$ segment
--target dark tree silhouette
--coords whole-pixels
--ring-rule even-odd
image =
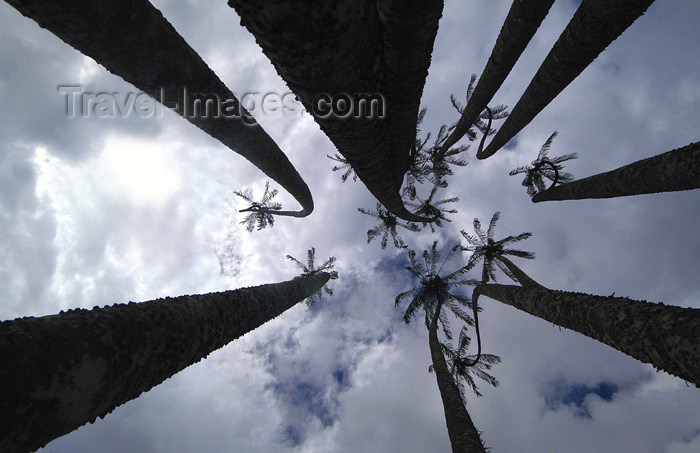
[[[515,249],[505,248],[514,243],[529,238],[533,233],[522,233],[517,236],[509,236],[498,241],[494,241],[495,226],[500,217],[500,212],[496,212],[491,219],[487,233],[483,232],[479,218],[474,219],[474,230],[478,236],[472,236],[461,229],[461,233],[469,245],[462,247],[462,250],[472,252],[466,267],[470,270],[476,266],[480,260],[484,260],[481,283],[486,283],[491,280],[496,280],[494,265],[498,266],[510,278],[523,284],[526,276],[516,268],[512,264],[505,256],[515,256],[528,259],[535,259],[535,253]]]
[[[406,222],[402,223],[397,217],[389,212],[378,202],[375,211],[358,208],[361,213],[377,218],[381,221],[377,226],[367,231],[367,243],[369,243],[375,238],[381,236],[381,248],[385,250],[388,243],[388,236],[391,235],[394,244],[396,248],[405,248],[407,247],[402,238],[398,235],[397,228],[399,226],[410,231],[419,232],[420,228],[416,223]]]
[[[443,0],[390,0],[378,2],[355,2],[348,8],[340,7],[334,2],[309,2],[305,0],[228,0],[241,18],[241,24],[251,32],[277,71],[341,154],[350,164],[360,179],[383,206],[394,215],[405,220],[417,222],[427,220],[409,212],[403,204],[401,189],[409,164],[409,154],[413,144],[420,101],[443,8]],[[319,96],[343,96],[349,94],[381,95],[385,111],[381,118],[358,115],[347,116],[329,113],[318,108]]]
[[[177,104],[175,111],[203,131],[245,158],[288,191],[303,207],[295,217],[305,217],[313,211],[313,200],[308,187],[289,160],[260,125],[252,126],[254,119],[233,94],[154,6],[146,0],[103,0],[98,2],[86,0],[69,0],[58,2],[42,0],[7,0],[9,4],[67,43],[158,101],[168,103],[179,99],[181,87],[185,87],[190,95]],[[205,108],[198,108],[203,99],[198,95],[230,102],[226,109],[238,115],[207,114]]]
[[[431,191],[427,199],[423,200],[416,195],[415,200],[417,201],[408,201],[404,204],[411,207],[416,208],[415,212],[420,215],[429,218],[433,218],[437,216],[437,220],[431,223],[425,222],[421,223],[423,228],[430,224],[431,232],[435,233],[435,226],[439,227],[443,227],[442,221],[449,222],[452,221],[445,216],[446,213],[457,213],[457,209],[447,209],[444,205],[460,201],[458,197],[453,197],[436,201],[434,199],[439,188],[436,184]]]
[[[497,356],[492,354],[486,354],[472,355],[467,353],[470,347],[471,339],[468,335],[466,326],[463,326],[459,336],[457,347],[453,349],[449,342],[441,343],[442,350],[446,358],[448,368],[454,379],[459,389],[463,399],[466,401],[465,384],[469,387],[478,398],[482,396],[473,378],[476,377],[495,387],[499,386],[497,379],[487,372],[491,369],[493,365],[500,363],[501,359]]]
[[[592,176],[551,188],[534,196],[532,202],[537,202],[557,200],[592,199],[609,198],[654,193],[689,190],[700,188],[700,142],[696,142],[683,147],[655,156],[635,162],[611,171]]]
[[[547,189],[544,178],[550,179],[551,183],[550,188],[558,184],[568,183],[574,180],[573,175],[567,172],[564,172],[562,162],[578,158],[577,153],[571,153],[553,158],[548,158],[547,153],[554,139],[559,134],[556,130],[547,140],[540,149],[538,156],[530,165],[518,167],[509,173],[512,176],[522,173],[526,175],[522,183],[523,186],[527,188],[527,192],[531,197],[535,196],[538,192],[542,192]]]
[[[168,298],[138,303],[118,304],[90,310],[76,309],[50,316],[20,318],[0,323],[0,356],[3,362],[0,372],[0,416],[3,434],[0,438],[0,452],[27,452],[34,451],[54,439],[109,413],[118,406],[136,397],[209,354],[282,313],[319,290],[330,278],[329,273],[321,272],[313,275],[298,277],[290,281],[215,293]]]
[[[468,89],[468,102],[452,132],[443,145],[441,152],[444,152],[460,140],[483,113],[487,106],[510,72],[545,17],[548,13],[554,0],[514,0],[502,27],[493,50],[472,96]]]
[[[257,226],[257,230],[261,230],[269,226],[274,226],[274,219],[273,215],[285,215],[281,208],[281,204],[273,201],[272,200],[278,192],[277,189],[269,190],[269,182],[266,182],[264,193],[260,201],[253,201],[252,196],[249,192],[234,191],[233,193],[252,204],[247,208],[239,210],[239,212],[250,212],[240,223],[244,225],[247,231],[252,232]]]
[[[330,279],[338,279],[338,272],[333,270],[335,264],[336,258],[332,256],[322,263],[320,266],[316,267],[315,260],[315,248],[313,247],[307,251],[307,263],[304,264],[295,258],[289,255],[285,257],[295,263],[302,271],[302,276],[310,277],[322,273],[328,273]],[[306,302],[309,307],[313,305],[318,299],[319,302],[322,298],[322,291],[331,296],[333,295],[333,289],[325,285],[315,293],[306,299]]]
[[[425,312],[425,322],[428,329],[431,358],[443,404],[448,432],[453,452],[484,452],[485,448],[479,434],[467,410],[459,388],[448,368],[443,351],[438,339],[438,320],[442,325],[446,338],[451,339],[448,319],[441,307],[446,306],[455,316],[469,325],[473,325],[474,321],[461,307],[471,307],[469,299],[452,291],[456,286],[476,284],[475,280],[458,280],[467,273],[466,266],[444,277],[439,275],[445,263],[459,249],[459,245],[452,248],[438,269],[437,241],[435,241],[430,251],[424,251],[423,255],[424,265],[416,260],[416,253],[413,249],[408,252],[411,265],[405,267],[411,274],[420,280],[420,286],[399,294],[394,302],[397,307],[405,300],[411,299],[404,315],[404,321],[408,324],[421,307]]]
[[[477,154],[477,159],[484,159],[494,154],[526,126],[598,56],[604,49],[616,39],[639,17],[644,13],[654,0],[583,0],[569,23],[558,39],[507,119],[491,142],[483,152]]]
[[[606,344],[641,361],[700,386],[700,309],[680,307],[634,300],[623,297],[599,296],[581,293],[550,290],[530,279],[531,283],[522,286],[491,284],[479,285],[475,290],[472,303],[476,303],[480,294],[509,305],[552,323],[575,331]]]

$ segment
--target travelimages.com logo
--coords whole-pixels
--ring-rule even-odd
[[[133,115],[146,118],[162,116],[163,106],[176,110],[181,115],[187,118],[238,119],[249,125],[257,125],[254,117],[267,116],[297,116],[309,113],[290,91],[282,94],[272,92],[264,93],[254,92],[245,94],[238,99],[234,98],[223,99],[215,94],[192,93],[185,87],[179,87],[176,99],[167,99],[163,88],[159,88],[151,95],[141,91],[124,93],[100,91],[85,91],[80,85],[60,85],[57,91],[65,96],[65,113],[69,118],[84,117],[115,118]],[[323,93],[315,96],[310,106],[311,114],[318,119],[332,118],[345,119],[383,119],[386,114],[385,98],[380,94],[357,93],[352,95],[342,93],[333,95]]]

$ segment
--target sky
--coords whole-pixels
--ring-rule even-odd
[[[326,155],[337,152],[308,115],[257,114],[256,118],[296,166],[314,194],[315,210],[307,219],[277,218],[275,228],[247,233],[240,224],[244,204],[232,192],[239,189],[261,195],[267,178],[255,167],[166,108],[159,117],[67,117],[60,85],[80,85],[86,91],[117,92],[124,96],[136,90],[4,3],[0,3],[0,227],[0,314],[3,319],[52,314],[64,309],[225,290],[287,280],[298,273],[287,253],[303,261],[309,248],[316,247],[318,259],[335,255],[340,278],[331,283],[335,293],[309,309],[302,303],[106,416],[48,444],[41,453],[358,452],[450,451],[441,400],[430,364],[426,329],[420,318],[407,326],[393,301],[399,293],[418,285],[405,270],[408,252],[366,243],[366,231],[376,224],[356,208],[374,209],[375,201],[361,182],[343,182]],[[537,260],[515,262],[530,276],[549,288],[616,296],[700,308],[699,255],[700,192],[670,193],[605,200],[531,203],[519,176],[507,176],[510,170],[531,162],[554,129],[559,131],[549,155],[580,154],[565,167],[579,179],[695,142],[700,126],[699,2],[659,0],[505,148],[486,161],[477,161],[471,148],[468,167],[458,170],[443,195],[461,198],[451,223],[436,232],[402,233],[403,239],[420,254],[436,240],[444,247],[455,245],[477,216],[484,223],[501,210],[496,237],[532,232],[521,248],[536,252]],[[700,451],[700,390],[595,341],[484,297],[479,318],[484,352],[499,355],[503,361],[492,369],[501,386],[479,385],[483,397],[467,396],[467,408],[487,445],[497,452],[581,452],[687,453]],[[462,100],[471,74],[482,71],[508,10],[510,1],[446,1],[422,101],[429,110],[422,130],[433,131],[459,117],[448,101],[451,93]],[[152,2],[234,93],[289,93],[284,83],[226,2],[160,0]],[[558,0],[492,103],[513,106],[574,12],[578,1]],[[297,209],[296,201],[283,191],[276,197],[286,208]],[[463,266],[468,256],[457,255],[446,267]]]

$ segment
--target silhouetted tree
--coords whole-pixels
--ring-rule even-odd
[[[700,188],[700,142],[696,142],[683,147],[655,156],[635,162],[608,172],[595,175],[548,189],[535,195],[533,202],[595,198],[596,199],[675,191],[690,190]]]
[[[76,309],[49,316],[20,318],[0,323],[0,356],[3,362],[0,368],[0,417],[4,434],[0,438],[0,452],[27,452],[34,451],[54,439],[109,413],[116,407],[136,397],[209,354],[282,313],[319,290],[330,278],[329,273],[321,272],[313,275],[298,277],[290,281],[215,293],[168,298],[138,303],[118,304],[90,310]]]
[[[567,172],[564,172],[562,162],[574,159],[578,157],[576,153],[572,153],[550,159],[547,154],[553,140],[558,134],[556,130],[547,140],[541,148],[537,158],[529,166],[522,166],[512,170],[509,174],[513,176],[520,173],[525,173],[526,175],[522,183],[523,186],[527,188],[527,193],[532,197],[538,193],[546,190],[544,178],[549,179],[552,183],[550,188],[558,184],[568,183],[574,180],[573,175]]]
[[[520,131],[587,67],[603,50],[618,37],[639,17],[644,13],[654,0],[583,0],[569,23],[558,39],[507,119],[491,142],[482,153],[477,154],[477,158],[484,159],[492,155],[505,145]]]
[[[361,213],[377,218],[381,221],[377,226],[367,231],[367,243],[369,243],[375,238],[381,236],[381,248],[385,249],[388,243],[388,236],[391,235],[394,244],[396,248],[406,248],[407,246],[398,234],[397,229],[399,226],[410,231],[420,231],[419,225],[409,222],[400,222],[398,218],[389,212],[378,202],[375,211],[358,208]]]
[[[230,0],[229,5],[233,7],[241,18],[241,22],[255,37],[262,50],[291,89],[368,189],[387,210],[401,219],[417,222],[426,220],[408,211],[403,204],[401,189],[409,164],[409,154],[413,143],[422,92],[430,63],[433,46],[443,8],[443,0],[390,0],[378,2],[355,2],[348,8],[340,7],[334,2]],[[381,119],[360,114],[358,104],[348,117],[318,108],[319,95],[333,97],[362,94],[382,95],[383,115]]]
[[[448,149],[460,140],[483,113],[487,106],[510,72],[543,20],[547,15],[554,0],[514,0],[502,27],[493,50],[474,90],[473,96],[468,90],[468,102],[452,132],[443,145],[441,151]]]
[[[233,94],[154,6],[148,0],[104,0],[100,1],[70,0],[55,2],[36,0],[8,0],[9,4],[76,49],[158,101],[168,103],[177,101],[175,111],[203,131],[248,160],[285,189],[301,204],[302,208],[294,217],[305,217],[313,211],[313,200],[308,187],[289,160],[272,139],[254,119]],[[214,105],[228,103],[222,115],[217,111],[210,115],[199,103],[206,105],[208,99],[217,100]],[[183,86],[189,95],[181,96]]]
[[[494,241],[495,226],[500,217],[500,212],[496,212],[491,219],[487,233],[483,232],[479,219],[475,218],[473,224],[477,236],[472,236],[461,229],[461,233],[469,245],[462,247],[462,250],[472,252],[466,267],[470,271],[482,258],[484,262],[481,282],[486,283],[491,279],[496,281],[494,263],[510,278],[523,284],[521,280],[526,278],[505,256],[515,256],[528,259],[535,259],[535,253],[505,247],[528,238],[533,234],[529,232],[514,236],[509,236],[498,241]]]
[[[474,321],[461,307],[471,307],[469,299],[452,291],[456,286],[474,284],[475,280],[458,280],[467,273],[466,266],[444,277],[439,275],[446,261],[459,249],[459,244],[451,249],[442,265],[438,269],[437,241],[434,241],[430,252],[424,251],[423,255],[424,265],[416,260],[416,253],[413,249],[409,251],[410,266],[406,266],[406,270],[420,280],[420,286],[399,294],[394,302],[397,307],[405,300],[412,298],[404,314],[404,321],[408,324],[421,307],[425,312],[425,322],[428,329],[431,358],[443,404],[448,432],[453,452],[484,452],[485,448],[479,434],[466,408],[459,389],[448,368],[437,334],[439,320],[448,339],[451,339],[448,318],[442,310],[443,305],[453,312],[455,316],[469,325],[473,325]]]
[[[500,357],[490,354],[483,354],[475,355],[467,354],[470,346],[471,340],[467,333],[469,329],[463,326],[459,336],[457,347],[453,349],[449,342],[441,342],[442,350],[446,358],[448,368],[454,379],[459,389],[463,399],[466,401],[465,385],[468,385],[477,397],[483,396],[480,392],[474,380],[475,376],[483,380],[496,388],[499,384],[496,378],[487,372],[491,369],[493,365],[500,363]]]
[[[333,255],[325,261],[318,267],[316,267],[315,260],[315,248],[312,248],[307,251],[307,263],[306,265],[290,255],[286,255],[286,258],[295,263],[298,267],[302,269],[302,276],[306,276],[308,277],[322,273],[328,273],[330,279],[338,279],[338,272],[333,270],[336,259]],[[333,289],[325,285],[314,294],[307,298],[306,302],[309,307],[313,305],[316,300],[322,300],[322,290],[330,296],[333,296]]]
[[[281,211],[281,204],[272,200],[278,192],[277,189],[269,190],[269,182],[266,181],[264,193],[260,201],[253,201],[252,196],[249,191],[244,193],[240,191],[234,191],[233,193],[252,204],[250,207],[239,210],[239,212],[251,212],[239,223],[244,224],[247,231],[252,232],[257,226],[257,230],[261,230],[269,226],[274,226],[274,219],[273,215],[280,215]]]
[[[423,200],[416,195],[416,201],[408,201],[404,204],[416,208],[416,213],[427,218],[434,218],[436,215],[438,219],[431,223],[425,222],[422,223],[423,228],[430,224],[431,232],[435,232],[435,226],[439,227],[443,227],[442,221],[449,222],[452,221],[445,216],[445,213],[457,213],[457,209],[448,209],[441,205],[445,205],[449,203],[454,203],[459,201],[459,197],[454,197],[437,201],[433,200],[440,186],[434,186],[427,199]]]
[[[550,290],[532,280],[524,286],[490,284],[478,285],[474,293],[472,303],[476,303],[480,294],[514,307],[552,323],[575,331],[606,344],[641,361],[700,386],[700,309],[680,307],[634,300],[623,297],[589,295],[582,293]]]

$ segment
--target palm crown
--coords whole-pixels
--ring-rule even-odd
[[[578,158],[577,153],[570,153],[550,159],[547,155],[549,149],[558,132],[556,130],[547,140],[540,149],[537,159],[527,166],[522,166],[513,170],[508,174],[512,176],[521,173],[527,174],[521,184],[527,188],[527,192],[531,197],[542,191],[546,190],[544,178],[549,179],[552,183],[550,188],[558,184],[567,183],[574,180],[574,176],[568,172],[564,172],[562,162]]]
[[[405,267],[412,275],[420,280],[421,285],[398,295],[395,301],[397,307],[404,301],[410,298],[411,300],[404,314],[404,321],[408,324],[419,309],[423,308],[426,313],[426,324],[428,324],[430,315],[434,314],[437,309],[438,305],[446,306],[460,319],[469,325],[474,325],[474,321],[471,316],[464,311],[462,307],[472,308],[471,300],[467,297],[451,292],[453,288],[464,285],[472,285],[478,283],[470,279],[459,279],[467,273],[466,265],[445,277],[438,275],[445,263],[461,246],[454,246],[438,269],[438,260],[437,241],[435,241],[430,251],[426,250],[422,255],[425,265],[416,259],[416,252],[412,249],[408,253],[411,265]],[[449,329],[449,323],[445,310],[439,310],[439,320],[442,324],[447,339],[453,338]]]
[[[274,226],[274,221],[273,212],[281,210],[282,207],[280,203],[271,201],[278,193],[277,189],[269,190],[269,180],[265,186],[265,190],[261,200],[258,202],[252,200],[252,196],[249,191],[245,192],[235,191],[233,193],[252,204],[249,207],[238,212],[250,212],[240,223],[245,225],[246,230],[250,232],[257,226],[257,230],[261,230],[269,225],[270,227]]]
[[[484,263],[482,273],[482,283],[486,283],[490,280],[496,280],[494,264],[498,266],[505,274],[515,281],[517,280],[513,273],[498,259],[506,255],[519,257],[529,259],[535,259],[535,253],[515,249],[505,248],[507,246],[530,237],[532,233],[522,233],[516,236],[509,236],[499,241],[494,241],[495,226],[500,217],[500,212],[496,212],[491,219],[487,233],[483,232],[479,218],[474,219],[474,229],[477,236],[471,236],[461,229],[461,233],[468,243],[467,246],[462,247],[462,251],[471,251],[472,253],[465,267],[469,270],[476,266],[479,261],[483,259]]]
[[[500,104],[493,107],[487,107],[479,116],[477,121],[472,125],[477,129],[486,137],[495,134],[497,130],[491,128],[491,121],[506,118],[508,114],[506,105]],[[468,104],[474,90],[474,85],[477,78],[477,74],[472,74],[470,80],[466,94],[466,104]],[[453,94],[449,97],[453,106],[462,116],[466,107],[459,102]],[[470,128],[466,135],[470,141],[475,140],[477,135],[474,129]],[[450,126],[449,131],[454,129],[459,121],[457,121]],[[488,123],[484,120],[488,119]]]
[[[423,200],[416,195],[417,202],[406,201],[405,205],[417,208],[415,213],[427,218],[433,218],[438,215],[438,217],[433,223],[423,222],[423,228],[429,224],[432,232],[435,232],[435,225],[439,227],[443,226],[442,221],[451,222],[451,220],[445,217],[445,213],[457,213],[457,209],[447,209],[439,206],[460,201],[458,197],[454,197],[437,201],[433,200],[440,186],[434,185],[427,199]]]
[[[497,356],[492,354],[480,354],[477,360],[477,355],[467,355],[471,340],[467,333],[467,328],[463,327],[460,333],[457,348],[453,350],[449,342],[440,343],[447,362],[449,371],[453,376],[463,398],[466,402],[465,388],[465,384],[469,386],[478,398],[482,396],[474,380],[475,376],[481,379],[495,387],[499,385],[497,379],[487,372],[494,365],[500,363],[501,359]],[[429,370],[432,371],[432,364]]]
[[[426,179],[434,184],[444,188],[448,186],[445,177],[453,174],[450,165],[465,166],[469,163],[456,156],[468,149],[470,145],[462,145],[452,148],[442,155],[437,152],[447,137],[448,125],[442,125],[432,146],[427,145],[432,135],[429,131],[423,139],[419,139],[420,131],[420,126],[428,109],[422,108],[418,115],[415,144],[411,151],[404,193],[408,195],[410,199],[414,199],[416,195],[416,184],[422,184]]]
[[[302,269],[302,276],[312,276],[322,272],[328,272],[330,275],[330,279],[338,279],[338,271],[331,271],[334,267],[336,258],[333,256],[329,257],[321,266],[317,267],[315,265],[315,248],[313,247],[307,251],[307,263],[306,265],[290,255],[286,255],[286,258],[295,263],[298,267]],[[333,294],[333,289],[325,285],[306,300],[307,305],[310,306],[318,299],[319,301],[322,297],[322,290],[331,297]]]
[[[410,231],[419,231],[420,229],[417,224],[410,222],[400,222],[398,218],[389,212],[379,203],[376,204],[377,211],[368,210],[361,208],[357,208],[361,213],[372,216],[379,219],[380,223],[375,227],[367,231],[367,243],[370,243],[375,237],[382,236],[381,243],[381,248],[385,249],[388,243],[388,236],[391,235],[394,244],[396,248],[408,248],[398,233],[396,228],[400,226]]]
[[[327,155],[328,158],[341,164],[342,165],[336,165],[332,167],[332,171],[344,171],[341,176],[341,181],[345,182],[351,174],[353,181],[357,181],[357,175],[352,167],[348,161],[344,157],[337,153],[333,156]]]

